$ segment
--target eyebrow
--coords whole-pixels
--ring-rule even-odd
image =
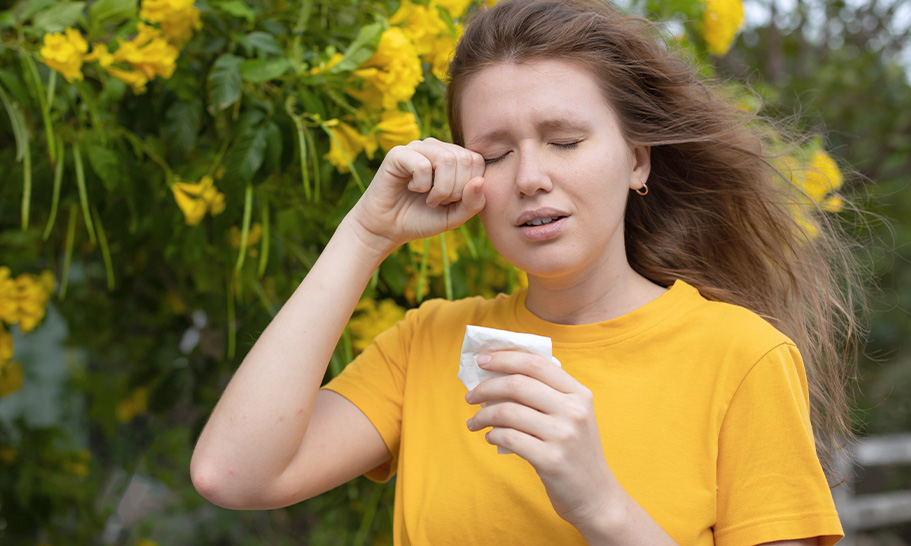
[[[537,123],[536,128],[542,132],[549,132],[567,130],[587,130],[590,126],[589,122],[585,120],[574,118],[553,118],[543,120]],[[465,146],[475,146],[492,142],[499,140],[507,135],[508,131],[504,129],[495,129],[472,139]]]

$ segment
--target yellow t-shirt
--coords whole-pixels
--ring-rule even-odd
[[[472,324],[552,337],[554,354],[569,374],[592,390],[606,460],[622,486],[680,545],[752,545],[769,541],[825,536],[824,545],[833,544],[843,535],[829,488],[817,458],[809,418],[807,385],[802,361],[794,344],[757,315],[740,307],[705,300],[694,288],[679,280],[664,295],[625,316],[593,325],[560,325],[544,321],[525,309],[525,291],[495,298],[427,302],[380,336],[327,387],[355,403],[377,428],[392,455],[391,461],[367,474],[380,482],[397,473],[394,518],[395,545],[584,545],[578,531],[557,516],[533,467],[516,455],[499,455],[480,432],[470,432],[464,423],[479,409],[464,402],[465,388],[457,377],[460,349],[466,325]]]

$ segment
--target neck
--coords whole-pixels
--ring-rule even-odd
[[[601,322],[622,316],[642,306],[663,294],[666,289],[649,281],[627,266],[624,270],[606,275],[599,275],[570,280],[529,276],[529,284],[526,306],[533,314],[549,322],[575,325]]]

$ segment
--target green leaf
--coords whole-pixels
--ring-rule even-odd
[[[267,144],[265,158],[268,170],[279,172],[283,146],[281,131],[278,125],[274,121],[269,121],[265,128],[265,137]]]
[[[228,1],[217,2],[213,3],[215,8],[234,16],[243,18],[247,20],[247,22],[252,23],[255,21],[255,12],[245,3],[239,0],[226,0]]]
[[[353,71],[365,61],[371,57],[375,51],[379,43],[382,33],[384,29],[382,23],[375,23],[361,28],[358,35],[345,52],[342,60],[329,71],[331,73]]]
[[[83,17],[83,11],[85,7],[85,2],[62,2],[35,14],[32,20],[32,25],[35,29],[48,33],[62,32],[65,28],[72,27]]]
[[[0,98],[9,117],[15,140],[17,149],[16,158],[17,162],[22,161],[26,153],[26,148],[28,145],[28,131],[25,125],[23,114],[19,103],[11,101],[2,86],[0,89]]]
[[[17,101],[23,104],[27,104],[30,98],[23,83],[24,78],[7,70],[0,70],[0,85],[4,86],[8,93]]]
[[[57,0],[20,0],[8,11],[13,15],[17,22],[28,20],[30,18],[36,13],[55,4]]]
[[[135,17],[137,13],[137,0],[98,0],[89,7],[89,16],[92,31],[91,34],[96,35],[103,31],[103,27],[108,24],[114,24],[126,21]]]
[[[259,55],[281,55],[285,52],[280,44],[272,34],[261,31],[254,31],[244,36],[236,38],[237,43],[241,45],[248,56]]]
[[[265,150],[267,142],[265,129],[260,128],[245,130],[238,138],[236,143],[229,152],[226,161],[227,171],[244,182],[249,182],[263,163]]]
[[[166,111],[164,124],[162,128],[162,136],[169,149],[182,157],[189,153],[195,146],[198,132],[200,128],[202,112],[202,103],[198,99],[190,102],[176,102]]]
[[[121,180],[121,172],[118,156],[115,152],[107,148],[94,143],[88,143],[84,146],[93,170],[99,177],[108,191],[113,191],[119,184]]]
[[[208,86],[208,108],[210,113],[214,114],[229,107],[239,100],[241,95],[241,76],[239,68],[245,59],[230,54],[226,54],[219,57],[215,62],[208,76],[207,82]]]
[[[282,75],[291,67],[291,62],[286,58],[282,57],[273,59],[257,59],[247,60],[242,63],[240,67],[240,72],[243,79],[253,83],[262,83],[270,81]]]

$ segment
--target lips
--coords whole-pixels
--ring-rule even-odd
[[[544,241],[558,236],[563,230],[568,219],[568,214],[560,210],[549,208],[544,208],[522,213],[516,220],[516,225],[520,230],[524,238],[529,241]]]
[[[529,226],[536,226],[547,225],[568,216],[566,213],[552,208],[543,208],[534,210],[522,212],[515,222],[516,227]]]

